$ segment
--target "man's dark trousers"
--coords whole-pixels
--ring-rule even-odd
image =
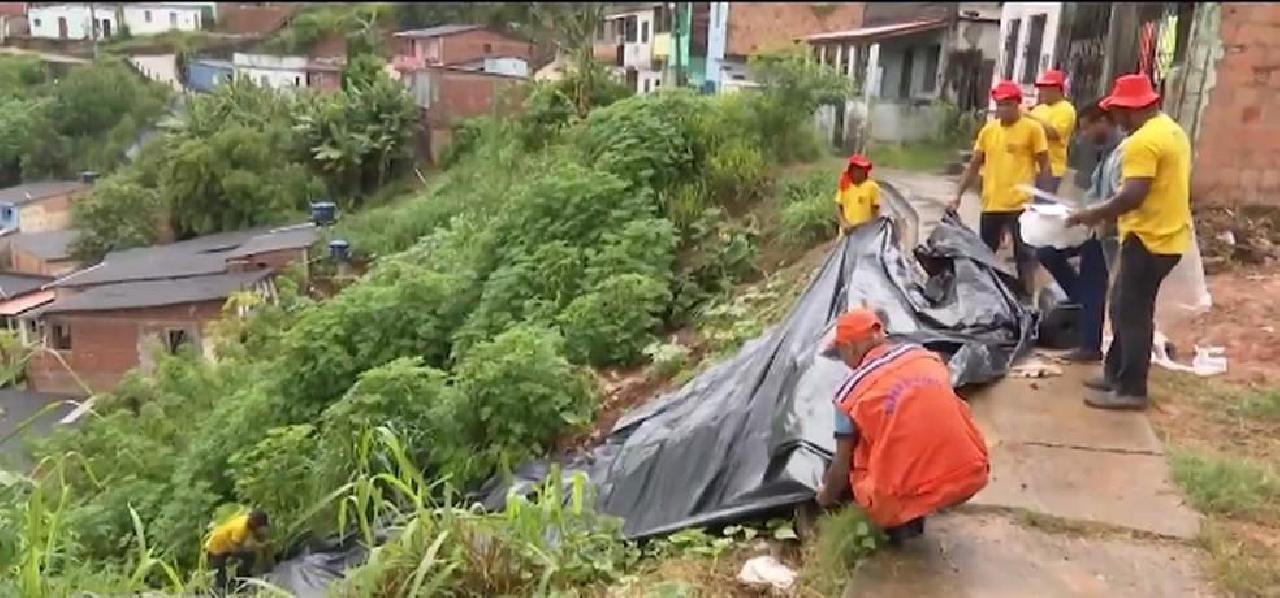
[[[209,566],[215,570],[214,589],[215,593],[224,593],[230,590],[229,585],[233,577],[242,577],[252,575],[257,555],[253,550],[216,555],[209,554],[208,559]]]
[[[1095,238],[1089,238],[1079,248],[1059,249],[1048,247],[1036,248],[1036,255],[1040,262],[1049,272],[1071,301],[1081,307],[1080,334],[1077,347],[1083,351],[1099,354],[1101,349],[1108,279],[1108,269],[1101,242]],[[1078,255],[1080,259],[1079,271],[1070,263],[1069,259]]]
[[[1117,275],[1110,300],[1110,313],[1114,337],[1105,359],[1104,368],[1105,376],[1118,395],[1147,398],[1147,387],[1154,330],[1154,314],[1156,299],[1161,283],[1180,259],[1181,255],[1156,254],[1151,252],[1136,235],[1130,234],[1121,243]]]
[[[985,211],[981,213],[979,225],[980,238],[994,253],[999,249],[1003,234],[1008,230],[1012,238],[1014,255],[1020,287],[1019,294],[1030,295],[1035,267],[1035,257],[1023,241],[1018,218],[1023,212],[1019,211]]]

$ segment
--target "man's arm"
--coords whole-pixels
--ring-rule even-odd
[[[958,211],[960,206],[962,196],[967,189],[973,185],[979,171],[985,162],[985,153],[981,150],[975,150],[971,159],[961,179],[955,197],[948,207],[952,211]]]
[[[843,207],[840,202],[839,192],[837,192],[835,209],[837,221],[841,231],[847,231],[850,227],[849,223],[845,218],[843,212]]]
[[[1076,212],[1067,217],[1067,226],[1082,225],[1091,226],[1100,222],[1112,219],[1139,207],[1150,190],[1152,178],[1130,178],[1125,180],[1121,189],[1113,198],[1096,206]]]
[[[1063,138],[1062,136],[1054,125],[1048,120],[1037,116],[1030,112],[1024,112],[1024,116],[1040,124],[1044,130],[1047,140],[1052,142],[1056,142]]]
[[[835,454],[823,477],[817,496],[818,503],[823,506],[831,506],[837,503],[844,490],[848,487],[849,477],[849,470],[853,448],[856,442],[856,437],[837,437]]]
[[[1037,186],[1041,189],[1047,191],[1051,191],[1052,169],[1047,151],[1042,151],[1036,154],[1036,160],[1038,168],[1037,181]]]

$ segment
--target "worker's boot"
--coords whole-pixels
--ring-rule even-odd
[[[1097,376],[1088,379],[1083,382],[1083,386],[1088,390],[1100,392],[1110,392],[1114,390],[1114,385],[1103,376]]]
[[[1086,405],[1099,409],[1127,411],[1141,411],[1147,408],[1149,401],[1147,397],[1121,394],[1115,391],[1101,392],[1094,392],[1086,393],[1084,400]]]

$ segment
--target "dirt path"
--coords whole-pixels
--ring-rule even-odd
[[[929,519],[926,536],[896,550],[886,550],[858,566],[846,590],[845,596],[982,596],[1216,596],[1201,570],[1201,555],[1192,543],[1200,531],[1202,516],[1189,507],[1170,481],[1165,453],[1145,414],[1100,412],[1083,406],[1081,381],[1093,371],[1083,367],[1064,367],[1062,376],[1035,380],[1008,378],[970,397],[971,406],[990,447],[992,473],[990,485],[963,508]],[[946,178],[886,173],[885,177],[915,192],[922,233],[930,229],[927,220],[940,214],[938,194],[954,188]],[[960,212],[966,223],[976,215],[975,198],[968,198]]]

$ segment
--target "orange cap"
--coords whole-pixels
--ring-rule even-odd
[[[998,101],[1021,101],[1022,97],[1021,88],[1014,82],[1010,80],[1003,80],[993,87],[990,93],[993,100]]]
[[[1062,71],[1050,69],[1044,72],[1038,77],[1035,83],[1035,87],[1052,87],[1065,88],[1065,75]]]
[[[882,327],[879,317],[872,310],[865,308],[856,308],[838,316],[836,321],[834,337],[827,350],[831,350],[836,347],[864,341],[869,339],[874,332]]]
[[[848,157],[847,166],[860,168],[867,171],[870,171],[872,167],[872,163],[868,158],[861,154],[855,153]]]
[[[1107,110],[1114,107],[1125,108],[1144,108],[1158,101],[1161,97],[1154,90],[1150,80],[1146,75],[1138,74],[1122,75],[1117,78],[1110,94],[1100,102],[1100,107]]]

